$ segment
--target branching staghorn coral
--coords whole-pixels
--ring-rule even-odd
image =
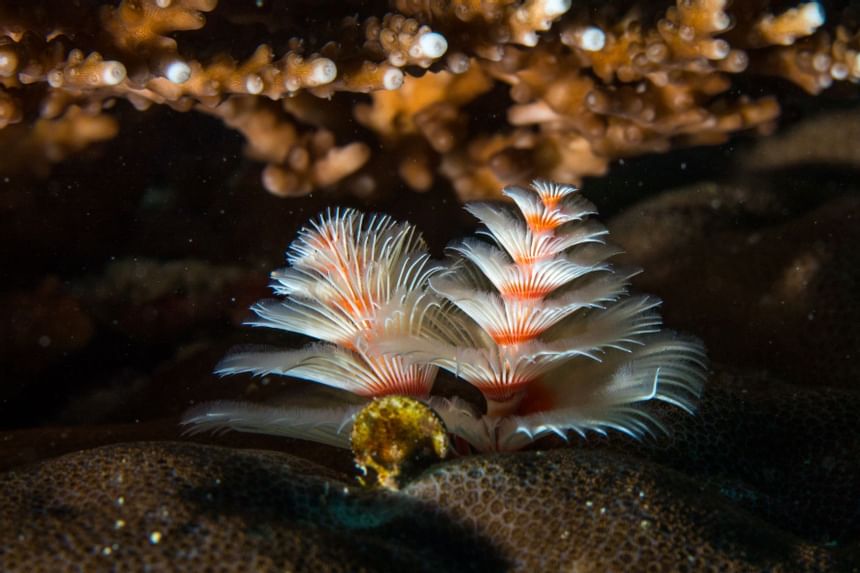
[[[196,110],[219,118],[246,138],[249,157],[265,164],[263,185],[277,195],[294,196],[336,187],[364,194],[390,184],[393,172],[415,190],[427,190],[443,178],[450,182],[463,200],[496,196],[499,188],[540,176],[571,181],[603,173],[612,159],[643,153],[663,152],[679,145],[715,144],[744,129],[768,130],[780,112],[775,97],[738,93],[733,77],[760,73],[783,77],[815,95],[835,82],[860,80],[860,29],[850,8],[827,15],[816,0],[775,7],[764,1],[686,0],[647,2],[600,3],[563,0],[396,0],[368,3],[208,0],[126,0],[77,4],[53,1],[0,4],[0,145],[26,139],[38,170],[55,161],[117,132],[113,103],[122,98],[142,110],[161,104],[182,111]],[[73,120],[80,124],[86,116],[98,129],[84,131],[75,142],[46,128],[56,125],[59,133]],[[24,159],[2,164],[3,171],[27,170],[32,162]],[[40,149],[62,150],[40,155]]]
[[[294,376],[368,398],[398,394],[425,400],[440,416],[450,433],[478,451],[517,450],[552,432],[566,439],[568,432],[617,430],[638,438],[663,427],[642,405],[657,399],[691,412],[704,380],[705,352],[699,342],[661,330],[657,298],[628,294],[630,269],[616,267],[607,260],[619,251],[605,244],[606,228],[589,219],[595,208],[570,186],[538,181],[529,189],[510,187],[503,192],[516,204],[516,211],[491,203],[472,203],[466,208],[480,219],[489,242],[471,238],[451,245],[452,258],[442,265],[432,263],[414,227],[380,216],[366,217],[354,211],[329,211],[302,231],[288,252],[289,268],[273,273],[274,290],[286,299],[261,302],[252,308],[259,318],[250,324],[300,333],[324,341],[299,350],[242,350],[227,357],[216,370],[223,375],[245,372]],[[264,407],[234,403],[214,403],[193,409],[183,420],[195,430],[232,429],[290,436],[347,447],[350,427],[362,404],[344,402],[331,408]],[[438,365],[478,389],[486,405],[474,405],[462,399],[430,396]]]

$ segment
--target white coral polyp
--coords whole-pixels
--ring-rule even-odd
[[[175,84],[182,84],[186,82],[190,79],[192,72],[191,68],[188,63],[181,60],[172,60],[165,68],[164,75],[169,81]]]
[[[448,44],[446,38],[441,34],[434,32],[427,32],[420,36],[416,44],[416,52],[412,55],[417,58],[430,58],[434,59],[439,58],[447,52]]]
[[[99,76],[100,84],[106,86],[114,86],[119,84],[126,79],[127,72],[125,67],[121,62],[115,61],[105,61],[102,65],[101,72]]]
[[[314,87],[324,85],[330,83],[336,79],[337,75],[337,68],[335,63],[331,60],[327,58],[318,58],[310,65],[310,72],[307,77],[306,84],[310,87]]]
[[[330,210],[301,231],[286,254],[290,267],[273,273],[274,290],[282,299],[260,302],[252,308],[259,317],[251,324],[303,334],[323,341],[298,350],[236,352],[224,359],[218,373],[278,374],[301,378],[366,398],[388,394],[406,394],[426,400],[437,410],[451,432],[479,451],[515,450],[552,433],[561,436],[614,430],[636,437],[664,429],[658,419],[642,405],[659,400],[692,413],[706,374],[706,356],[700,342],[662,330],[656,297],[629,294],[629,278],[638,271],[610,263],[617,249],[605,244],[607,229],[590,218],[596,210],[574,187],[537,180],[529,190],[513,186],[503,192],[514,204],[474,203],[465,207],[486,226],[479,234],[488,240],[466,239],[454,244],[445,265],[433,264],[416,229],[385,216],[366,216],[352,210]],[[184,421],[199,429],[233,429],[299,437],[346,447],[355,407],[262,409],[232,404],[216,404],[190,413]],[[487,400],[485,412],[461,400],[429,397],[438,366],[479,389]]]

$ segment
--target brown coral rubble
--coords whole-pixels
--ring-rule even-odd
[[[860,80],[860,37],[853,14],[814,1],[775,6],[762,1],[729,3],[724,0],[601,3],[546,0],[335,2],[248,2],[208,0],[127,0],[78,4],[49,0],[41,3],[0,3],[0,146],[16,148],[15,157],[0,159],[0,172],[27,170],[43,174],[53,164],[94,143],[112,138],[119,127],[115,102],[123,99],[141,111],[156,105],[211,114],[246,137],[248,157],[265,164],[262,181],[273,194],[292,196],[337,186],[360,194],[371,193],[396,175],[414,190],[427,190],[440,178],[448,180],[462,199],[493,195],[503,186],[540,176],[569,182],[604,172],[612,159],[688,145],[714,144],[743,129],[767,130],[780,113],[777,99],[766,92],[745,93],[738,79],[763,74],[784,78],[814,95],[834,83]]]

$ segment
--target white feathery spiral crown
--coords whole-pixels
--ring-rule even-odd
[[[423,396],[428,394],[435,375],[435,368],[427,364],[405,363],[399,356],[377,353],[369,349],[369,343],[392,322],[391,316],[398,312],[411,316],[412,335],[418,336],[423,328],[440,328],[433,309],[439,302],[423,293],[423,286],[438,267],[432,265],[423,240],[412,225],[396,222],[388,216],[374,215],[366,216],[354,210],[328,210],[300,232],[286,253],[290,267],[272,272],[274,292],[285,298],[258,302],[252,308],[258,317],[249,324],[289,331],[323,341],[299,350],[275,351],[244,351],[232,354],[222,361],[217,370],[221,375],[242,372],[290,375],[364,395],[376,396],[397,393]],[[390,318],[384,321],[379,318],[382,311]]]
[[[657,297],[629,295],[629,279],[639,271],[613,265],[608,260],[620,251],[606,244],[607,229],[589,217],[596,213],[594,206],[580,195],[575,187],[537,180],[530,189],[510,187],[503,191],[515,207],[494,203],[473,203],[465,207],[485,225],[479,234],[490,240],[467,239],[453,244],[447,270],[429,277],[430,289],[449,301],[464,318],[464,330],[453,339],[403,336],[378,338],[375,343],[380,349],[445,368],[478,388],[487,400],[487,415],[463,415],[464,408],[438,399],[433,404],[470,444],[483,443],[482,449],[517,447],[548,432],[585,431],[611,427],[637,436],[658,423],[634,404],[658,399],[691,411],[704,378],[705,360],[701,343],[661,331]]]

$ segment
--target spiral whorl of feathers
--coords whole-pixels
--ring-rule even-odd
[[[400,356],[371,351],[369,346],[377,336],[384,335],[386,328],[380,315],[393,307],[415,315],[411,325],[416,336],[439,325],[433,322],[438,312],[431,308],[437,302],[425,294],[425,285],[439,267],[432,264],[424,242],[413,226],[397,222],[386,216],[365,216],[355,210],[326,211],[301,232],[286,254],[291,267],[273,272],[273,291],[285,298],[258,302],[252,309],[258,317],[250,324],[302,334],[323,341],[298,350],[274,351],[244,351],[231,354],[220,363],[216,371],[221,374],[244,372],[288,375],[342,389],[363,396],[402,394],[424,397],[429,394],[436,372],[431,364],[406,363]]]
[[[218,367],[218,373],[284,374],[331,386],[362,396],[405,394],[429,400],[451,431],[479,450],[517,449],[545,435],[615,430],[637,437],[663,427],[642,405],[656,399],[692,412],[705,378],[706,358],[700,342],[662,330],[656,297],[628,294],[629,278],[637,272],[608,262],[619,251],[604,242],[608,230],[590,218],[595,207],[570,186],[536,180],[530,190],[513,186],[504,190],[514,206],[475,202],[465,208],[483,223],[482,239],[466,239],[449,246],[450,258],[444,265],[432,263],[423,240],[413,226],[382,216],[365,216],[353,210],[328,211],[301,231],[287,253],[289,268],[273,273],[274,291],[285,298],[261,302],[252,307],[258,318],[252,324],[303,334],[322,341],[300,350],[238,352],[227,357]],[[346,445],[353,409],[296,409],[292,424],[288,407],[280,417],[231,403],[195,410],[185,421],[196,426],[265,431],[264,420],[278,420],[270,433],[320,440],[318,427],[339,428],[325,433],[327,443]],[[488,405],[485,414],[461,400],[429,397],[437,367],[444,368],[482,391]]]

